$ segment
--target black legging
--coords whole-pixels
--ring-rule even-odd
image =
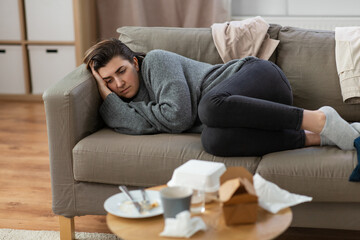
[[[303,109],[291,106],[293,100],[291,87],[286,77],[279,67],[271,62],[258,59],[252,59],[244,64],[242,68],[230,78],[225,80],[216,86],[203,96],[199,104],[199,116],[201,121],[205,126],[201,136],[203,146],[206,151],[212,154],[220,156],[260,156],[272,152],[292,149],[304,147],[305,143],[305,136],[304,131],[300,129],[303,113]]]

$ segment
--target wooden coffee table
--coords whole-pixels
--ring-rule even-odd
[[[222,213],[221,207],[218,202],[213,202],[206,205],[206,210],[203,214],[199,215],[207,225],[207,231],[200,231],[194,234],[190,239],[222,239],[226,240],[233,239],[261,240],[272,239],[278,236],[288,228],[292,220],[292,212],[290,208],[287,208],[282,210],[276,214],[272,214],[259,207],[257,223],[251,224],[246,224],[230,226],[226,226]],[[162,215],[150,218],[134,219],[121,218],[108,213],[106,218],[109,229],[116,235],[124,240],[131,239],[159,239],[164,240],[168,239],[174,240],[175,238],[160,237],[159,234],[164,230],[164,219]],[[163,186],[157,186],[148,190],[160,190]]]

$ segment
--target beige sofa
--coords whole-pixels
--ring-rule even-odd
[[[138,136],[124,135],[115,132],[105,127],[98,112],[101,101],[95,81],[82,65],[44,93],[43,98],[45,103],[49,142],[53,206],[54,213],[61,216],[62,222],[71,226],[73,216],[105,214],[103,201],[120,190],[116,187],[120,184],[149,187],[166,183],[170,179],[174,169],[190,159],[197,159],[222,162],[227,166],[243,166],[253,173],[257,172],[267,179],[292,192],[312,196],[313,201],[292,208],[294,216],[291,226],[300,227],[344,229],[360,230],[360,184],[347,181],[357,162],[356,151],[343,151],[335,147],[313,147],[273,153],[260,157],[217,157],[206,153],[202,147],[199,134],[162,134]],[[360,121],[360,105],[351,105],[343,103],[335,63],[335,50],[334,31],[316,31],[271,25],[269,32],[272,38],[279,39],[280,44],[270,60],[275,62],[284,71],[292,85],[294,96],[294,105],[309,109],[316,109],[324,105],[333,106],[347,121]],[[221,62],[212,40],[210,28],[195,29],[123,27],[119,29],[120,39],[129,45],[135,51],[147,51],[158,48],[173,51],[191,58],[215,64]]]

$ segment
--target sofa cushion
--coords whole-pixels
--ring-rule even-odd
[[[119,34],[119,39],[132,49],[134,51],[146,53],[154,49],[162,49],[174,52],[192,59],[213,64],[223,63],[218,53],[212,38],[211,28],[187,28],[165,27],[122,27],[117,29]],[[268,31],[270,38],[277,39],[281,26],[275,24],[271,24]],[[269,60],[275,62],[276,56],[276,51]]]
[[[202,147],[199,134],[170,134],[140,135],[124,135],[105,128],[81,140],[73,149],[73,162],[74,176],[75,180],[80,181],[113,184],[125,184],[135,186],[151,186],[165,184],[170,180],[174,169],[189,160],[194,159],[222,162],[227,166],[245,166],[250,172],[254,173],[260,160],[260,157],[236,157],[230,158],[216,157],[205,152]]]
[[[343,151],[335,147],[311,147],[300,149],[273,153],[264,155],[258,167],[257,172],[266,179],[291,192],[311,196],[314,202],[360,202],[359,183],[349,182],[348,180],[351,173],[355,167],[357,162],[357,156],[355,151]]]
[[[210,28],[187,28],[165,27],[122,27],[116,30],[120,35],[118,39],[125,43],[128,47],[134,51],[146,53],[154,49],[161,49],[171,51],[192,59],[213,64],[223,63],[213,42]]]
[[[278,39],[278,35],[282,27],[281,25],[275,24],[270,24],[270,26],[268,30],[268,34],[269,34],[271,39]],[[275,63],[277,58],[277,51],[275,50],[271,57],[270,56],[269,61],[271,61]]]
[[[294,98],[294,105],[303,108],[312,110],[317,109],[322,106],[328,105],[334,107],[340,114],[344,118],[348,121],[360,121],[359,109],[359,105],[352,105],[343,103],[342,99],[340,86],[336,68],[335,57],[335,36],[334,31],[325,31],[309,30],[291,27],[283,27],[280,31],[278,36],[280,43],[277,49],[277,59],[276,64],[282,69],[289,80],[292,87]]]

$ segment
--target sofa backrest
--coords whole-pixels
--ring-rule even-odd
[[[271,23],[268,32],[271,38],[280,40],[280,43],[273,55],[269,60],[274,62],[282,69],[289,80],[293,90],[294,100],[294,105],[303,108],[313,110],[317,109],[322,106],[327,105],[334,107],[347,121],[360,121],[359,105],[343,104],[341,93],[340,86],[335,63],[335,37],[333,31],[321,31],[309,30],[291,27],[283,27]],[[162,49],[174,52],[192,59],[213,64],[223,63],[213,42],[210,28],[184,28],[162,27],[121,27],[116,31],[120,34],[119,39],[129,46],[134,51],[147,52],[153,49]]]
[[[348,121],[360,121],[360,116],[359,105],[344,103],[342,98],[339,80],[336,67],[335,54],[335,31],[329,31],[309,30],[291,27],[283,27],[280,31],[278,37],[280,43],[277,49],[277,58],[276,63],[284,72],[290,82],[293,91],[294,99],[294,105],[300,107],[313,110],[325,105],[332,106],[338,111],[340,115]]]
[[[139,52],[147,52],[154,49],[161,49],[171,51],[192,59],[213,64],[223,63],[213,42],[210,28],[186,28],[164,27],[123,27],[116,30],[120,34],[119,39],[127,45],[131,50]]]
[[[117,29],[119,34],[119,39],[132,49],[133,51],[142,52],[147,52],[154,49],[162,49],[177,53],[186,57],[196,60],[213,64],[223,63],[214,44],[210,28],[187,28],[165,27],[122,27]],[[278,38],[278,34],[281,26],[272,23],[268,31],[271,38],[276,39]],[[276,51],[269,60],[276,61]]]

